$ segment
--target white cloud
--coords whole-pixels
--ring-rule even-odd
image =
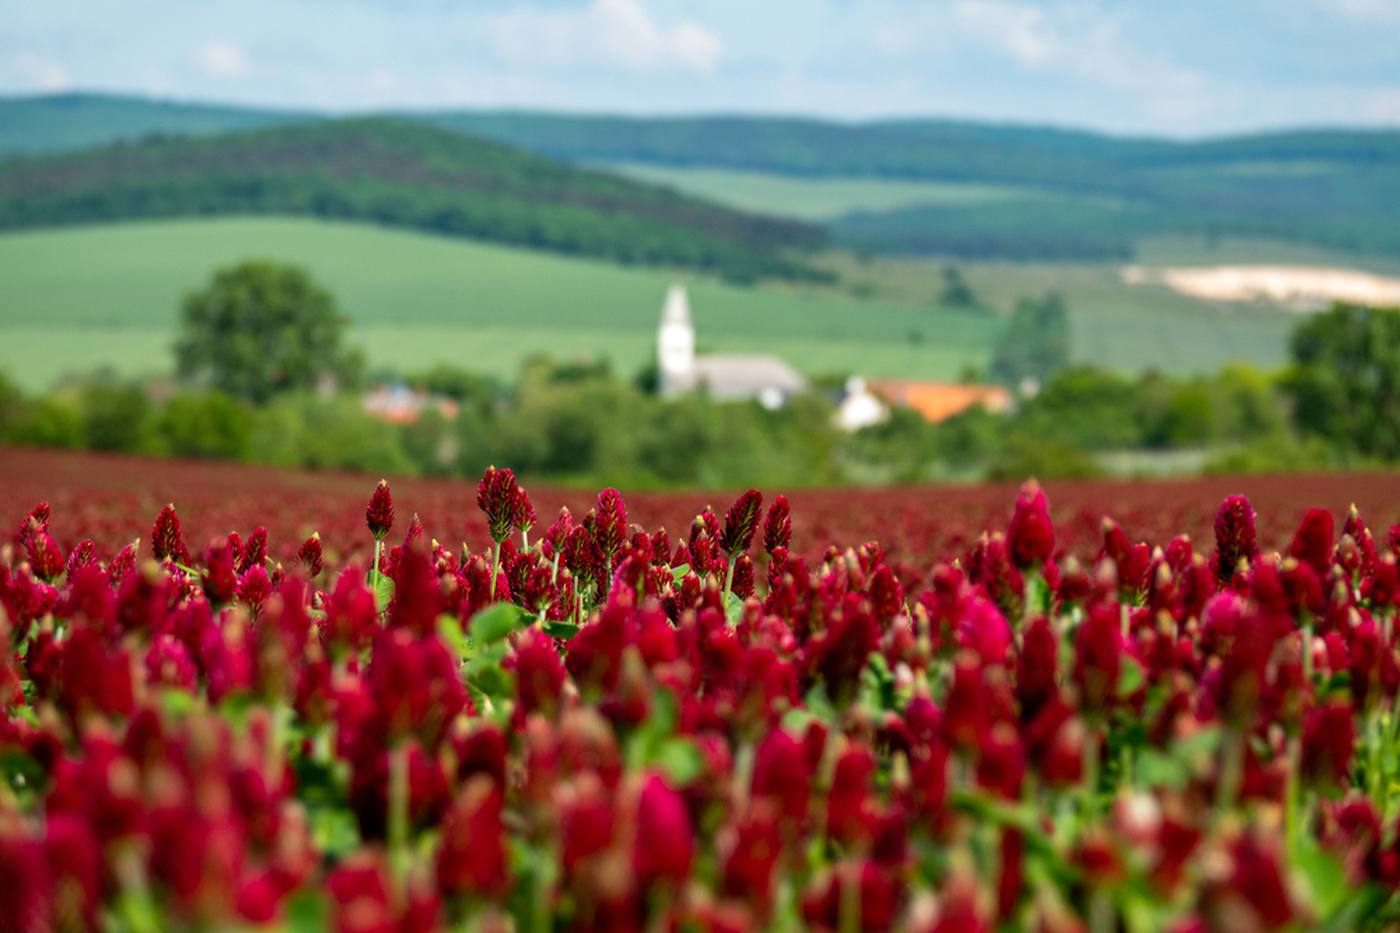
[[[1142,113],[1170,122],[1188,122],[1214,105],[1207,92],[1207,76],[1181,65],[1160,52],[1134,44],[1110,6],[1089,0],[1044,4],[1020,0],[961,0],[942,6],[926,8],[919,17],[897,24],[888,22],[876,27],[873,37],[876,47],[888,53],[932,58],[970,47],[1004,59],[1006,66],[1053,78],[1061,76],[1096,86],[1099,90],[1134,96]]]
[[[640,0],[593,0],[583,9],[551,10],[531,9],[499,13],[490,21],[489,31],[494,48],[503,57],[519,63],[565,65],[593,61],[637,71],[656,71],[674,68],[699,73],[711,73],[723,55],[723,42],[713,33],[691,19],[668,25],[659,24]]]
[[[1000,0],[964,0],[953,7],[954,22],[961,30],[988,44],[999,47],[1023,65],[1035,67],[1045,66],[1063,58],[1066,52],[1064,40],[1058,36],[1044,9]]]
[[[1372,122],[1395,124],[1400,122],[1400,86],[1375,89],[1364,96],[1362,112]]]
[[[50,93],[66,90],[72,86],[72,81],[66,69],[59,63],[43,56],[28,52],[21,52],[14,57],[14,64],[21,86],[29,90]]]
[[[196,52],[196,61],[201,70],[208,76],[218,78],[238,78],[248,73],[250,66],[248,58],[240,46],[232,42],[220,40],[210,40],[201,45]]]
[[[1400,3],[1395,0],[1317,0],[1324,12],[1335,12],[1352,19],[1374,22],[1393,22],[1400,21]]]

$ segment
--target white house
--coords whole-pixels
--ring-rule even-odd
[[[879,397],[870,391],[865,379],[859,376],[852,376],[847,380],[845,391],[838,404],[834,417],[836,425],[845,431],[853,432],[885,421],[889,416],[889,406]]]
[[[701,390],[718,400],[755,399],[769,409],[781,408],[790,398],[807,390],[807,381],[778,357],[770,355],[696,355],[696,334],[685,289],[680,284],[672,284],[666,293],[658,334],[657,350],[660,392],[664,397]]]

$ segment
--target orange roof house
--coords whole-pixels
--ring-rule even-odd
[[[1014,398],[1007,389],[995,385],[885,380],[875,380],[870,383],[871,390],[892,404],[915,410],[930,423],[938,423],[979,406],[993,413],[1007,413],[1014,405]]]

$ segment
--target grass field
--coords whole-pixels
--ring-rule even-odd
[[[1020,296],[1059,290],[1071,306],[1075,358],[1121,369],[1156,368],[1171,372],[1208,371],[1237,358],[1268,367],[1282,363],[1294,316],[1255,306],[1195,301],[1162,287],[1124,285],[1116,264],[960,263],[990,314],[939,309],[942,259],[862,259],[835,253],[824,260],[843,277],[839,287],[776,284],[744,289],[694,275],[553,256],[518,249],[359,225],[286,218],[226,218],[134,223],[0,235],[0,367],[29,389],[42,389],[63,375],[106,365],[128,375],[168,372],[180,296],[205,281],[213,268],[249,257],[271,257],[304,265],[336,294],[352,324],[351,336],[375,365],[412,370],[440,360],[507,377],[532,353],[567,358],[606,356],[620,372],[633,372],[651,359],[656,322],[665,286],[676,277],[689,282],[702,352],[776,352],[809,374],[848,372],[899,378],[951,378],[985,364],[1005,314]],[[1275,261],[1343,264],[1346,258],[1315,249],[1249,241],[1201,242],[1180,238],[1146,241],[1141,252],[1145,263]],[[1376,272],[1393,272],[1386,264],[1367,263]]]
[[[1288,331],[1298,322],[1296,316],[1276,309],[1242,304],[1205,302],[1180,295],[1163,286],[1125,285],[1117,263],[959,263],[970,285],[983,302],[997,311],[1008,311],[1021,296],[1060,291],[1070,307],[1074,358],[1080,361],[1123,370],[1154,368],[1176,373],[1211,371],[1230,361],[1245,360],[1269,368],[1285,361]],[[838,255],[829,260],[853,288],[880,301],[913,303],[933,300],[941,287],[942,260],[926,259],[879,258],[865,261]]]
[[[412,369],[443,360],[476,370],[509,376],[530,354],[547,353],[557,358],[607,356],[621,372],[634,370],[649,361],[666,284],[678,277],[688,282],[702,351],[777,353],[808,373],[855,370],[878,376],[948,378],[985,361],[1000,324],[986,315],[933,309],[925,302],[861,300],[834,292],[787,286],[740,288],[665,270],[634,268],[366,226],[297,219],[236,218],[149,222],[0,235],[0,366],[28,388],[42,388],[63,374],[106,365],[131,374],[168,372],[180,296],[203,283],[214,268],[254,256],[300,263],[335,293],[352,325],[352,339],[367,349],[372,364]]]
[[[601,168],[646,182],[671,186],[680,191],[740,209],[810,221],[827,221],[855,211],[882,211],[922,204],[969,204],[1014,201],[1039,192],[1026,188],[980,183],[961,183],[873,178],[789,176],[753,171],[703,167],[682,167],[622,162],[599,163]]]

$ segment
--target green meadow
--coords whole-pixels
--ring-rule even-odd
[[[856,211],[885,211],[925,204],[965,205],[1015,201],[1044,194],[1033,189],[1008,185],[873,178],[800,176],[721,168],[665,166],[644,163],[610,162],[600,164],[603,169],[645,182],[670,186],[680,191],[734,208],[813,222],[829,221]]]
[[[370,226],[290,218],[226,218],[127,223],[0,234],[0,367],[28,388],[42,389],[61,376],[105,366],[130,375],[168,373],[181,296],[202,284],[216,267],[259,256],[300,264],[334,293],[351,324],[351,338],[366,349],[372,365],[409,370],[441,361],[508,377],[531,354],[546,353],[556,358],[608,358],[621,373],[637,370],[651,360],[661,301],[670,281],[687,282],[702,352],[777,353],[808,374],[856,370],[877,377],[950,378],[985,361],[1002,323],[995,315],[931,308],[927,302],[859,298],[831,289],[785,285],[740,288],[689,273],[640,268]]]
[[[1273,306],[1204,301],[1181,295],[1161,285],[1129,285],[1122,280],[1122,266],[1112,263],[958,262],[971,288],[986,305],[1001,313],[1010,309],[1019,297],[1057,291],[1064,296],[1071,311],[1072,349],[1076,361],[1124,371],[1156,369],[1171,373],[1211,372],[1232,361],[1246,361],[1267,369],[1286,361],[1288,335],[1299,319],[1296,314]],[[837,253],[826,260],[853,291],[883,302],[910,303],[934,301],[939,291],[939,260],[889,257],[863,260]],[[1153,245],[1150,259],[1144,256],[1144,265],[1165,265],[1178,262],[1222,263],[1244,261],[1245,251],[1227,247],[1208,259],[1204,254],[1190,258],[1187,244]]]

